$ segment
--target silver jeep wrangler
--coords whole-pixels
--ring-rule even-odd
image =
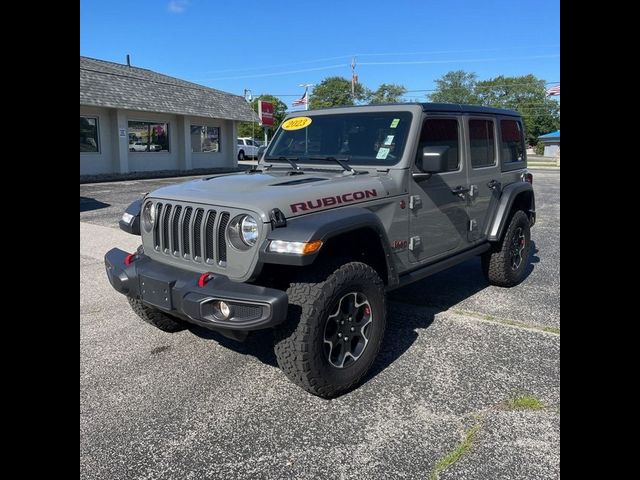
[[[483,272],[491,284],[509,287],[523,281],[530,256],[530,228],[536,220],[532,175],[528,173],[521,117],[516,112],[485,107],[428,103],[333,108],[293,113],[283,122],[256,168],[241,172],[212,176],[154,190],[128,208],[119,224],[124,230],[142,237],[142,244],[134,254],[113,248],[104,257],[111,286],[125,295],[135,312],[144,320],[167,332],[183,329],[188,321],[242,341],[249,332],[273,327],[278,365],[292,381],[314,395],[333,398],[358,384],[370,368],[380,348],[386,323],[385,293],[481,254]]]

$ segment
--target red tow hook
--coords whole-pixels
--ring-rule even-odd
[[[198,287],[203,288],[208,281],[212,279],[213,279],[213,274],[209,272],[204,272],[206,273],[201,274],[198,280]]]
[[[137,257],[137,255],[135,254],[128,254],[125,258],[124,262],[126,266],[129,266]]]

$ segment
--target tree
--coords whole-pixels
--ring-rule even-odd
[[[258,103],[260,100],[270,102],[273,104],[274,112],[273,111],[274,124],[269,131],[269,139],[271,138],[278,127],[285,117],[287,108],[286,104],[273,95],[267,94],[258,96],[252,100],[251,105],[255,112],[258,113]],[[264,130],[257,122],[241,122],[238,127],[238,137],[252,137],[262,138]]]
[[[378,89],[371,93],[369,100],[369,104],[392,103],[396,103],[401,101],[401,97],[408,91],[403,85],[382,83],[378,88]]]
[[[359,83],[355,83],[355,95],[351,96],[351,81],[339,76],[333,76],[325,79],[319,84],[313,88],[310,98],[309,106],[311,109],[336,106],[349,105],[355,105],[356,101],[363,102],[369,97],[370,93],[364,86]]]
[[[539,79],[531,74],[515,77],[500,76],[476,83],[476,92],[481,104],[494,107],[515,110],[522,114],[527,145],[536,145],[539,136],[556,130],[560,128],[559,104],[546,95],[545,80]]]
[[[479,104],[479,100],[476,94],[475,89],[477,78],[476,74],[460,70],[458,71],[451,71],[436,80],[437,89],[430,97],[431,102],[448,103]]]
[[[429,97],[433,102],[476,104],[514,110],[522,115],[524,126],[526,143],[530,145],[536,145],[538,136],[560,129],[559,104],[546,95],[545,80],[539,79],[531,74],[515,77],[501,76],[478,82],[476,74],[462,71],[453,71],[444,75],[436,81],[437,91]]]

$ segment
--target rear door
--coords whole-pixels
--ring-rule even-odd
[[[467,167],[463,161],[462,149],[463,141],[462,115],[430,115],[424,119],[421,131],[416,157],[422,154],[422,147],[433,146],[447,147],[448,171],[432,175],[429,179],[420,181],[410,180],[410,221],[409,262],[414,263],[427,263],[454,252],[467,245],[467,222],[466,197],[464,192],[467,188]]]
[[[466,131],[465,146],[469,163],[469,188],[467,205],[469,214],[468,241],[474,243],[483,240],[485,229],[490,218],[489,214],[499,197],[500,189],[500,167],[498,161],[497,125],[495,117],[485,116],[465,116]]]

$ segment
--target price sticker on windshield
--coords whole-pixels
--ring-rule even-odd
[[[286,121],[282,125],[282,129],[287,130],[296,130],[308,127],[312,123],[312,119],[308,117],[295,117],[297,118],[292,118]]]

